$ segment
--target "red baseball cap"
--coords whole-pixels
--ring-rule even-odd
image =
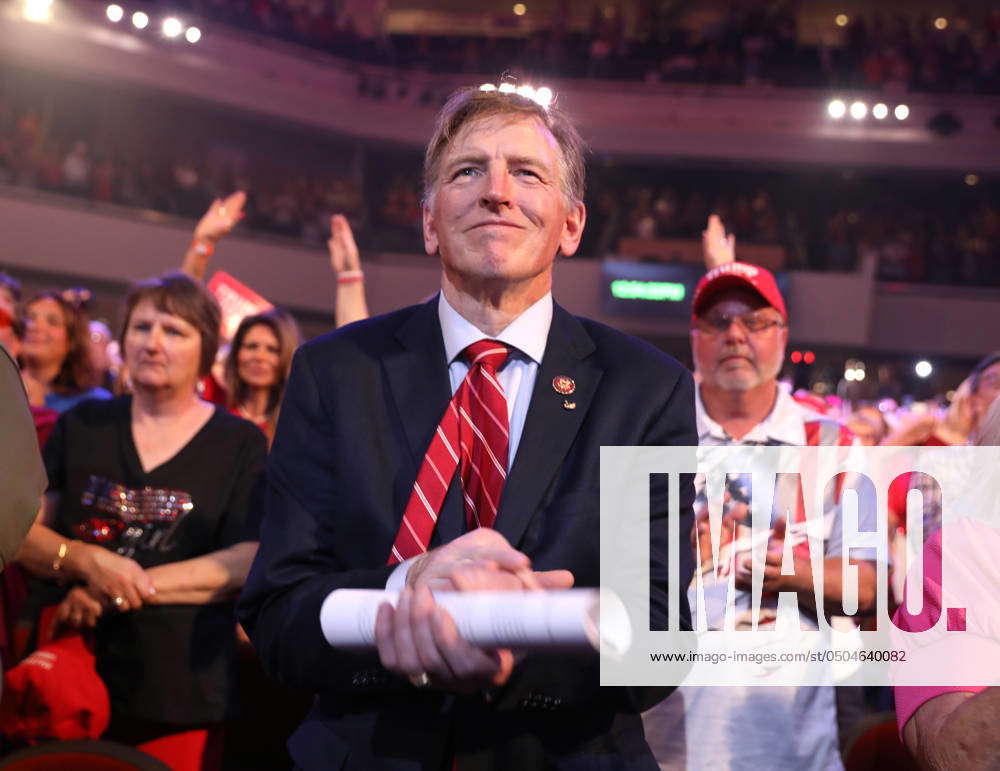
[[[4,675],[3,696],[0,705],[0,730],[9,738],[31,741],[46,739],[96,739],[107,729],[110,717],[110,703],[108,690],[96,670],[95,657],[81,633],[72,633],[41,647]]]
[[[704,275],[698,283],[695,290],[692,305],[692,319],[702,314],[711,298],[723,290],[736,287],[741,288],[748,288],[760,295],[766,303],[778,311],[784,321],[788,321],[786,306],[773,274],[765,268],[747,263],[733,261],[716,267]]]

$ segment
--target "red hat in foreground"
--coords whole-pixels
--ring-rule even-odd
[[[711,298],[723,290],[733,288],[748,288],[760,295],[770,306],[777,310],[786,324],[788,319],[785,303],[772,273],[764,268],[747,263],[731,262],[716,267],[704,275],[696,286],[692,304],[692,318],[701,315]]]
[[[107,688],[96,671],[94,654],[81,634],[72,633],[41,647],[5,674],[0,720],[0,729],[7,738],[32,741],[47,739],[96,739],[106,730],[110,717],[110,703]]]

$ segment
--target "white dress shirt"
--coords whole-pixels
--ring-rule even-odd
[[[507,468],[512,468],[534,387],[537,371],[543,357],[553,314],[553,303],[551,293],[546,294],[527,309],[502,331],[492,336],[480,330],[451,307],[442,291],[439,296],[438,311],[449,369],[451,391],[454,395],[470,369],[460,353],[468,346],[482,339],[498,340],[512,348],[507,360],[497,374],[506,397],[509,423],[509,444]]]
[[[439,295],[438,310],[448,367],[452,396],[456,392],[469,371],[469,366],[460,354],[468,346],[482,339],[498,340],[511,348],[508,358],[498,372],[498,380],[506,396],[509,424],[509,431],[507,469],[512,467],[523,429],[540,363],[543,357],[553,315],[553,299],[549,292],[529,307],[504,329],[494,336],[485,333],[459,314],[447,301],[442,291]],[[410,565],[414,557],[399,564],[391,574],[386,584],[386,590],[402,590]]]

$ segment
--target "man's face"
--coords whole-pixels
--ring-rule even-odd
[[[776,379],[782,365],[787,337],[787,329],[781,322],[781,315],[752,290],[736,288],[723,291],[714,296],[710,305],[703,311],[691,333],[692,350],[695,366],[705,385],[727,391],[746,391]],[[756,332],[749,331],[743,320],[735,320],[720,331],[713,322],[720,322],[724,317],[773,321],[779,322]]]
[[[460,130],[444,153],[433,199],[423,212],[425,248],[429,254],[440,253],[447,278],[458,287],[495,283],[506,285],[536,281],[547,290],[556,253],[561,249],[566,256],[577,250],[586,215],[582,203],[568,204],[560,181],[560,148],[551,133],[535,118],[515,118],[500,115],[477,119]]]

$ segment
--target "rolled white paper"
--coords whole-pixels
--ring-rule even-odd
[[[627,613],[619,598],[610,592],[593,589],[569,589],[556,591],[522,592],[435,592],[434,600],[450,614],[463,638],[474,645],[489,648],[516,648],[520,650],[541,650],[550,649],[596,651],[613,656],[623,656],[631,644],[632,633]],[[324,636],[331,646],[344,649],[370,649],[375,647],[374,628],[378,607],[387,602],[395,607],[398,591],[340,589],[331,592],[322,605],[320,619]],[[600,623],[603,610],[604,626]]]

